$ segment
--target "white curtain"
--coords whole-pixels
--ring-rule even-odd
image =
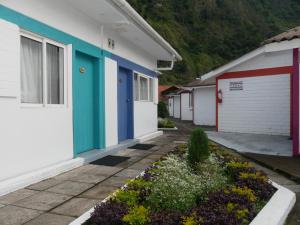
[[[63,104],[64,102],[64,56],[63,49],[59,47],[49,44],[47,44],[47,98],[47,103],[50,104]]]
[[[148,100],[148,79],[143,77],[140,77],[140,100]]]
[[[42,43],[35,41],[25,37],[21,37],[21,103],[28,103],[43,104],[43,82],[42,69],[43,71],[42,63],[43,59],[42,58]]]

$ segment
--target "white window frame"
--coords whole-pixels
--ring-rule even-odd
[[[154,89],[152,92],[153,96],[151,101],[150,92],[150,86],[151,88],[150,82],[154,82],[154,78],[138,72],[137,71],[133,71],[134,76],[137,75],[138,89],[137,91],[135,88],[134,97],[135,99],[136,95],[136,90],[138,93],[137,92],[138,99],[134,101],[145,102],[154,102]],[[147,79],[147,88],[148,92],[147,96],[147,100],[141,100],[140,97],[140,77]],[[153,90],[154,88],[154,83],[152,86]],[[134,77],[133,78],[133,82],[135,82]],[[136,86],[134,85],[133,85],[134,87]]]
[[[20,92],[19,98],[20,100],[20,106],[26,108],[26,107],[35,108],[66,108],[67,104],[67,89],[68,85],[67,80],[67,67],[68,69],[67,60],[67,46],[65,45],[49,39],[21,29],[20,34],[20,38],[25,37],[41,43],[42,43],[42,55],[43,59],[42,63],[43,67],[42,73],[43,85],[43,103],[41,104],[27,103],[22,103],[21,100],[21,89]],[[46,50],[47,44],[50,44],[59,47],[63,49],[64,57],[64,63],[63,61],[64,69],[64,73],[63,77],[64,85],[64,92],[63,90],[64,98],[64,103],[62,104],[48,104],[47,99],[48,99],[47,76],[47,67],[46,54]],[[21,75],[20,77],[20,84],[21,82]]]

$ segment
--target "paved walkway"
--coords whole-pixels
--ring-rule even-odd
[[[139,174],[153,162],[157,160],[175,147],[174,141],[185,141],[188,137],[182,134],[179,139],[178,136],[171,133],[147,142],[157,146],[147,151],[142,150],[128,149],[112,155],[117,155],[131,157],[128,161],[121,163],[114,167],[93,165],[89,164],[38,183],[4,196],[0,197],[0,225],[66,225],[78,217],[104,199],[118,188],[124,185],[127,180],[133,178]]]
[[[122,186],[127,180],[136,176],[153,162],[173,149],[178,143],[187,142],[191,131],[196,127],[190,123],[176,121],[179,131],[171,131],[162,136],[147,142],[157,145],[152,149],[147,151],[130,149],[122,151],[112,155],[117,155],[130,157],[130,159],[114,167],[92,165],[90,164],[81,167],[47,180],[43,181],[7,195],[0,197],[0,225],[67,225],[72,221],[101,201],[118,188]],[[293,181],[271,170],[256,164],[256,166],[265,171],[274,181],[291,189],[298,193],[297,197],[300,198],[300,186]],[[300,225],[300,205],[297,201],[297,205],[288,220],[287,225]],[[206,130],[213,130],[213,128],[205,127]]]
[[[288,156],[292,156],[292,141],[288,138],[290,137],[282,136],[269,135],[253,134],[234,133],[228,132],[215,132],[209,131],[211,132],[207,132],[208,136],[210,139],[227,147],[238,151],[243,153],[248,152],[269,155]]]

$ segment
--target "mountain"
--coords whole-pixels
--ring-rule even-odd
[[[160,84],[184,84],[205,73],[258,47],[263,40],[286,30],[300,25],[300,0],[127,0],[160,34],[173,45],[184,58],[182,62],[177,63],[173,71],[165,73],[160,78]]]

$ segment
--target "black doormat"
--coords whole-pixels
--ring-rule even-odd
[[[149,144],[137,144],[131,147],[130,148],[130,149],[143,150],[149,150],[157,145]]]
[[[129,157],[119,156],[115,156],[109,155],[107,156],[92,162],[89,164],[98,165],[111,166],[115,166],[131,158]]]

